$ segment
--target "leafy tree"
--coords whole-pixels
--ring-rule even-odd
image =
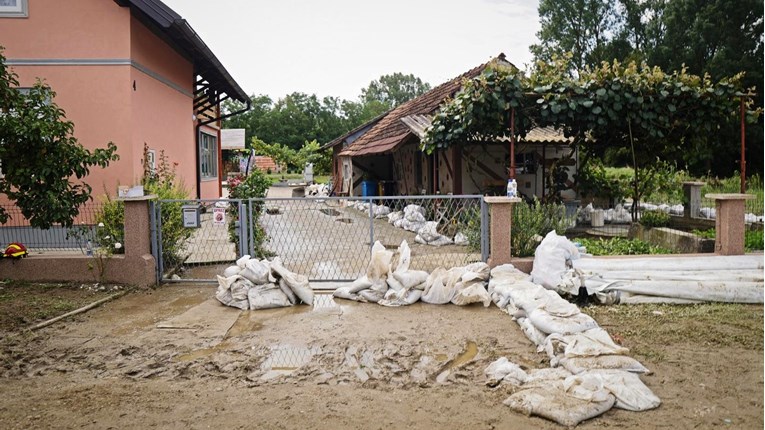
[[[225,128],[241,128],[245,129],[245,143],[256,136],[265,136],[270,139],[270,128],[267,122],[267,116],[270,112],[273,106],[273,102],[271,98],[265,95],[250,95],[251,103],[251,109],[247,111],[224,120]],[[226,113],[236,112],[244,108],[244,104],[235,100],[228,100],[223,103],[223,112]]]
[[[17,206],[33,227],[48,228],[57,223],[70,227],[79,212],[79,207],[91,198],[92,188],[82,180],[93,166],[106,168],[111,161],[117,160],[116,147],[111,141],[105,149],[96,149],[92,152],[81,145],[73,135],[74,124],[66,120],[64,111],[54,103],[55,93],[50,87],[39,80],[26,94],[18,90],[18,76],[7,67],[5,59],[0,49],[0,157],[3,175],[0,179],[0,193],[6,194]],[[8,222],[9,214],[0,206],[0,223]]]
[[[365,88],[361,90],[361,99],[365,104],[379,102],[390,109],[418,96],[430,90],[430,85],[412,74],[393,73],[393,74],[381,76],[378,80],[373,81]]]
[[[321,175],[330,173],[331,167],[331,153],[328,151],[318,151],[321,145],[315,140],[311,141],[307,141],[296,154],[297,167],[301,167],[306,165],[306,163],[312,163],[314,168],[314,174]]]
[[[251,146],[255,153],[255,154],[269,157],[273,159],[276,164],[287,167],[288,169],[292,169],[296,164],[296,151],[293,149],[282,145],[278,143],[269,144],[262,140],[254,136],[251,140]]]
[[[541,43],[530,46],[530,50],[538,60],[550,61],[555,55],[560,55],[567,52],[571,53],[573,58],[571,65],[577,70],[581,70],[588,65],[598,64],[604,60],[611,60],[607,56],[609,37],[614,31],[620,18],[615,12],[615,0],[575,0],[569,1],[547,0],[540,0],[538,10],[540,18],[541,28],[537,35]]]

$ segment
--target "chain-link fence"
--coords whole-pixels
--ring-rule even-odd
[[[75,219],[73,227],[65,227],[57,224],[47,229],[41,229],[30,226],[29,220],[25,218],[17,206],[10,204],[6,204],[2,206],[9,216],[8,222],[0,225],[0,243],[3,247],[12,242],[23,243],[30,253],[79,253],[86,254],[94,250],[98,226],[98,218],[102,208],[102,204],[90,202],[80,207],[79,214]]]
[[[312,281],[347,281],[356,279],[365,273],[369,261],[371,245],[377,241],[393,251],[406,239],[411,249],[411,268],[430,271],[439,266],[448,268],[486,259],[488,251],[488,215],[481,196],[420,196],[414,197],[336,198],[270,198],[243,200],[189,201],[165,200],[157,202],[155,216],[155,244],[164,280],[210,280],[243,254],[264,258],[279,257],[288,270],[307,276]],[[184,208],[191,214],[199,208],[199,227],[183,227]],[[168,238],[168,231],[174,231],[174,238]],[[169,223],[179,228],[168,228]]]

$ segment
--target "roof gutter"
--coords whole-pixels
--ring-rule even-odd
[[[245,112],[251,109],[252,105],[251,99],[247,97],[246,105],[243,109],[223,115],[218,115],[217,117],[200,122],[195,127],[195,136],[196,148],[195,152],[196,166],[196,199],[201,199],[201,177],[200,154],[199,148],[200,130],[202,126],[218,121],[221,121],[228,118]]]

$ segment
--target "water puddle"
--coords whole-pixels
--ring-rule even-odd
[[[332,313],[341,314],[342,312],[341,308],[334,299],[334,296],[330,293],[324,293],[320,294],[314,294],[314,300],[312,310],[312,312]]]
[[[276,345],[271,347],[271,352],[267,359],[261,365],[261,369],[264,373],[261,379],[266,380],[272,379],[281,376],[290,374],[306,364],[310,363],[315,355],[321,353],[321,349],[317,347],[309,348],[304,346],[284,345]]]
[[[242,335],[243,334],[257,331],[263,328],[263,324],[260,318],[255,319],[256,314],[253,312],[249,312],[243,311],[235,322],[229,329],[224,338],[225,339]]]
[[[477,343],[469,341],[461,354],[446,364],[435,380],[439,383],[445,383],[452,370],[456,369],[474,359],[478,353]],[[441,353],[435,357],[437,360]]]
[[[319,209],[319,211],[326,215],[333,216],[337,216],[341,214],[342,213],[334,209]]]

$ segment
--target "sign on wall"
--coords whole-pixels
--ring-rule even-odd
[[[240,149],[245,149],[245,129],[221,129],[221,149],[225,150]]]

